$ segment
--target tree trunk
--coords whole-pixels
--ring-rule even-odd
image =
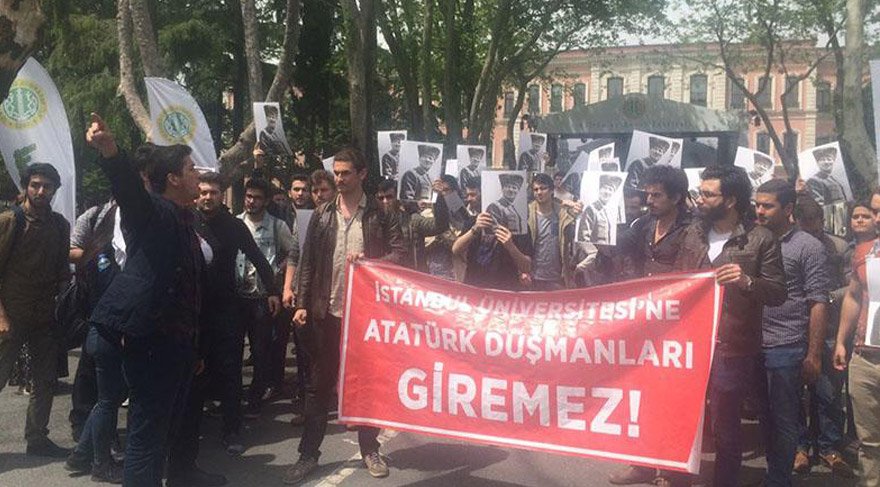
[[[855,169],[869,187],[877,183],[877,159],[864,123],[864,112],[862,92],[865,0],[847,0],[847,10],[844,64],[843,111],[843,128],[842,147],[850,166]]]
[[[408,127],[411,139],[422,138],[425,134],[421,114],[417,67],[414,63],[402,40],[401,20],[397,11],[397,3],[387,1],[378,5],[377,19],[390,52],[403,88],[404,103],[406,107],[406,115],[409,122]]]
[[[366,156],[375,172],[378,167],[377,155],[373,149],[375,145],[372,115],[372,78],[375,59],[375,20],[373,0],[361,0],[359,6],[357,0],[344,0],[343,6],[346,28],[346,56],[348,71],[349,95],[349,111],[351,127],[351,143]]]
[[[133,56],[131,47],[133,30],[130,5],[129,0],[117,0],[117,28],[120,70],[120,83],[119,90],[122,94],[129,111],[135,123],[141,131],[149,136],[152,129],[151,119],[137,90],[134,74]]]
[[[247,61],[247,70],[249,85],[249,95],[251,103],[263,101],[263,84],[260,54],[258,26],[255,0],[241,0],[241,8],[243,23],[245,52]]]
[[[159,52],[156,37],[156,31],[153,25],[149,10],[145,0],[130,0],[131,18],[136,38],[145,75],[149,77],[165,77],[162,61]]]
[[[41,41],[45,20],[39,0],[0,0],[0,103],[8,96],[8,91],[19,70]]]
[[[424,17],[424,22],[422,28],[421,63],[420,61],[421,75],[422,123],[425,132],[426,140],[432,140],[436,133],[436,120],[434,116],[432,103],[433,99],[432,80],[432,53],[434,0],[425,0]]]
[[[512,111],[508,120],[506,131],[506,138],[504,142],[504,156],[503,167],[512,169],[516,169],[516,159],[514,139],[514,133],[517,120],[517,114],[519,114],[523,106],[527,89],[527,82],[521,84],[518,88],[518,94]]]
[[[458,81],[460,76],[458,59],[460,55],[459,36],[455,16],[457,4],[457,0],[444,0],[445,23],[445,55],[443,101],[445,113],[446,137],[446,146],[448,153],[452,153],[461,139],[461,94]]]
[[[280,101],[289,85],[293,67],[293,61],[297,51],[300,31],[301,27],[300,20],[302,4],[301,0],[287,0],[287,10],[285,18],[285,34],[277,69],[273,81],[268,90],[265,100],[272,102]],[[235,145],[222,153],[219,160],[221,171],[230,180],[235,180],[239,176],[241,163],[249,158],[256,140],[255,128],[252,121],[240,134]]]

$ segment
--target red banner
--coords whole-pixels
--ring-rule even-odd
[[[507,292],[475,288],[376,262],[360,262],[349,268],[341,348],[339,418],[342,422],[408,431],[484,443],[599,458],[691,472],[698,472],[705,397],[722,294],[711,272],[659,276],[601,287],[553,292]]]

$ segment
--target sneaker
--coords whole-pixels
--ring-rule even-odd
[[[389,470],[386,462],[378,451],[374,451],[364,455],[363,459],[370,475],[375,478],[383,478],[389,476]]]
[[[123,482],[123,465],[112,461],[104,465],[91,467],[91,479],[93,482],[106,483],[121,485]]]
[[[282,481],[285,485],[293,485],[298,484],[308,477],[318,466],[318,461],[316,458],[300,457],[299,460],[286,471]]]
[[[610,475],[608,480],[611,484],[618,485],[631,485],[647,483],[652,483],[656,477],[656,470],[653,468],[632,465],[625,468]]]
[[[821,454],[820,457],[823,463],[835,474],[848,478],[854,478],[854,473],[852,467],[843,459],[839,453],[833,451],[826,454]]]
[[[236,433],[229,433],[224,435],[222,439],[222,443],[226,451],[226,453],[232,456],[239,456],[246,450],[241,440],[240,434]]]
[[[90,472],[92,468],[92,460],[90,456],[78,454],[75,450],[66,458],[64,469],[72,473],[82,474]]]
[[[811,466],[810,459],[807,453],[801,450],[798,450],[795,457],[793,467],[793,471],[798,474],[807,474],[811,471]]]
[[[26,454],[29,456],[34,456],[56,458],[67,458],[70,454],[70,450],[60,447],[46,437],[42,439],[29,442],[26,449]]]

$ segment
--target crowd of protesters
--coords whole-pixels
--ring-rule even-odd
[[[367,160],[354,148],[335,153],[332,170],[294,176],[284,190],[268,182],[260,150],[255,151],[255,172],[245,180],[241,214],[234,215],[224,203],[228,185],[217,173],[197,173],[187,146],[144,146],[128,154],[95,115],[86,136],[111,184],[113,199],[83,213],[72,228],[50,207],[53,194],[63,182],[51,164],[31,164],[22,174],[22,202],[0,216],[0,386],[8,382],[23,345],[29,351],[32,389],[25,428],[28,455],[65,458],[68,471],[90,474],[95,481],[149,486],[219,486],[228,482],[223,475],[208,472],[197,466],[201,418],[206,412],[220,417],[223,445],[229,455],[240,455],[258,439],[243,437],[242,421],[260,417],[263,404],[281,394],[289,343],[293,341],[297,369],[293,425],[302,428],[297,460],[281,480],[290,485],[308,479],[317,467],[338,381],[340,333],[347,263],[353,259],[379,259],[466,284],[495,289],[547,291],[591,286],[675,271],[714,269],[718,283],[726,288],[707,394],[707,415],[715,451],[713,486],[738,486],[744,445],[742,418],[753,414],[760,422],[767,462],[765,485],[784,487],[819,463],[845,478],[856,475],[848,451],[858,451],[858,474],[863,485],[880,484],[880,349],[865,345],[869,303],[866,261],[880,251],[880,188],[866,201],[852,203],[848,239],[825,233],[822,206],[787,179],[773,179],[754,189],[746,172],[729,164],[705,168],[695,196],[682,169],[654,165],[639,175],[638,188],[626,190],[626,216],[613,247],[575,241],[576,223],[584,208],[551,175],[532,174],[525,234],[514,234],[482,207],[479,175],[462,182],[448,175],[432,183],[435,201],[401,201],[396,180],[382,180],[374,194],[366,193]],[[57,357],[66,351],[55,328],[55,298],[68,287],[72,263],[88,309],[88,324],[74,381],[70,421],[76,446],[68,451],[49,440],[47,428],[56,381]],[[609,477],[612,484],[690,485],[695,479],[684,474],[629,465]],[[390,475],[374,428],[358,427],[358,445],[368,474],[378,478]],[[124,450],[117,437],[117,414],[124,401],[129,401]],[[245,389],[242,372],[245,362],[253,366],[253,380]],[[306,209],[311,216],[305,227],[297,222]]]

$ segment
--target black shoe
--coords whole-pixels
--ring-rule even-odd
[[[226,477],[221,474],[216,474],[208,473],[196,466],[189,468],[189,469],[173,473],[169,473],[166,483],[166,487],[217,487],[225,485],[227,481]]]
[[[74,442],[74,443],[78,443],[83,430],[84,425],[80,424],[76,425],[72,425],[71,428],[71,436]]]
[[[74,449],[67,458],[65,464],[65,470],[75,473],[82,474],[89,472],[92,468],[92,460],[90,456],[78,454]]]
[[[92,468],[91,479],[94,482],[116,484],[121,485],[123,482],[123,466],[113,461],[112,461],[100,466],[95,466]]]
[[[55,458],[67,458],[70,454],[70,450],[60,447],[46,437],[44,439],[28,442],[26,453],[29,456],[35,456]]]
[[[318,466],[318,460],[316,459],[304,457],[300,457],[299,460],[286,471],[282,481],[285,485],[294,485],[298,484],[308,477]]]
[[[239,456],[246,450],[241,439],[241,435],[237,433],[229,433],[224,435],[222,439],[222,443],[225,449],[226,453],[232,456]]]

